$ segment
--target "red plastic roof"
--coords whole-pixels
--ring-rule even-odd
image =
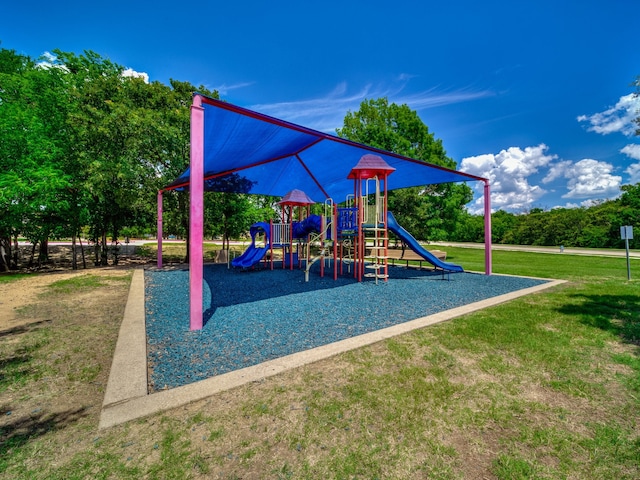
[[[316,203],[305,194],[302,190],[294,189],[286,194],[281,201],[277,202],[282,205],[301,206],[311,205]]]

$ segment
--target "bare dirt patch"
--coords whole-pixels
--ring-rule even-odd
[[[104,394],[114,347],[126,302],[131,271],[127,269],[108,267],[69,272],[34,274],[2,284],[3,293],[0,314],[0,356],[2,371],[0,378],[0,443],[19,444],[29,439],[48,436],[55,432],[56,441],[63,445],[73,446],[78,426],[96,423]]]
[[[12,328],[23,327],[33,322],[35,320],[27,315],[18,315],[19,309],[38,301],[40,295],[44,292],[46,287],[54,282],[85,274],[86,276],[86,271],[78,271],[74,272],[60,272],[44,274],[34,274],[27,277],[12,282],[3,287],[3,295],[0,300],[0,330],[4,331]]]

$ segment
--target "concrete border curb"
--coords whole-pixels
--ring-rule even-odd
[[[144,276],[142,270],[135,270],[128,301],[114,356],[98,428],[106,428],[139,418],[184,405],[251,382],[256,381],[351,350],[371,344],[421,328],[439,323],[523,296],[544,290],[567,282],[563,280],[551,280],[547,283],[483,300],[383,329],[290,355],[179,387],[151,394],[147,394],[147,367],[144,299]]]
[[[144,273],[143,269],[136,269],[133,273],[123,319],[119,332],[103,404],[103,409],[122,402],[126,402],[134,398],[146,396],[148,392],[147,383],[147,353],[146,349]]]

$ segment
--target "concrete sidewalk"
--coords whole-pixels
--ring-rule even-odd
[[[619,257],[626,257],[626,250],[622,249],[606,249],[584,248],[574,248],[566,247],[561,250],[560,247],[545,246],[509,245],[501,244],[492,244],[492,251],[498,250],[511,251],[519,251],[537,253],[573,255],[594,256]],[[480,243],[448,242],[429,242],[427,246],[446,246],[464,248],[485,249],[484,244]],[[640,258],[640,251],[636,250],[629,250],[629,258]]]

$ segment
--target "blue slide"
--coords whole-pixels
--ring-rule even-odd
[[[293,222],[293,238],[303,238],[307,236],[311,233],[319,233],[321,230],[321,224],[322,218],[318,215],[311,215],[300,222]]]
[[[235,267],[249,268],[262,260],[267,252],[270,248],[270,227],[269,223],[261,222],[253,224],[250,228],[250,234],[252,238],[252,242],[242,255],[233,259],[230,264]],[[255,242],[256,236],[261,230],[265,232],[266,236],[264,247],[256,247]]]
[[[461,266],[441,261],[441,260],[422,247],[414,237],[409,232],[399,225],[391,212],[387,212],[387,228],[410,247],[417,254],[436,267],[448,272],[464,272],[463,268]]]

